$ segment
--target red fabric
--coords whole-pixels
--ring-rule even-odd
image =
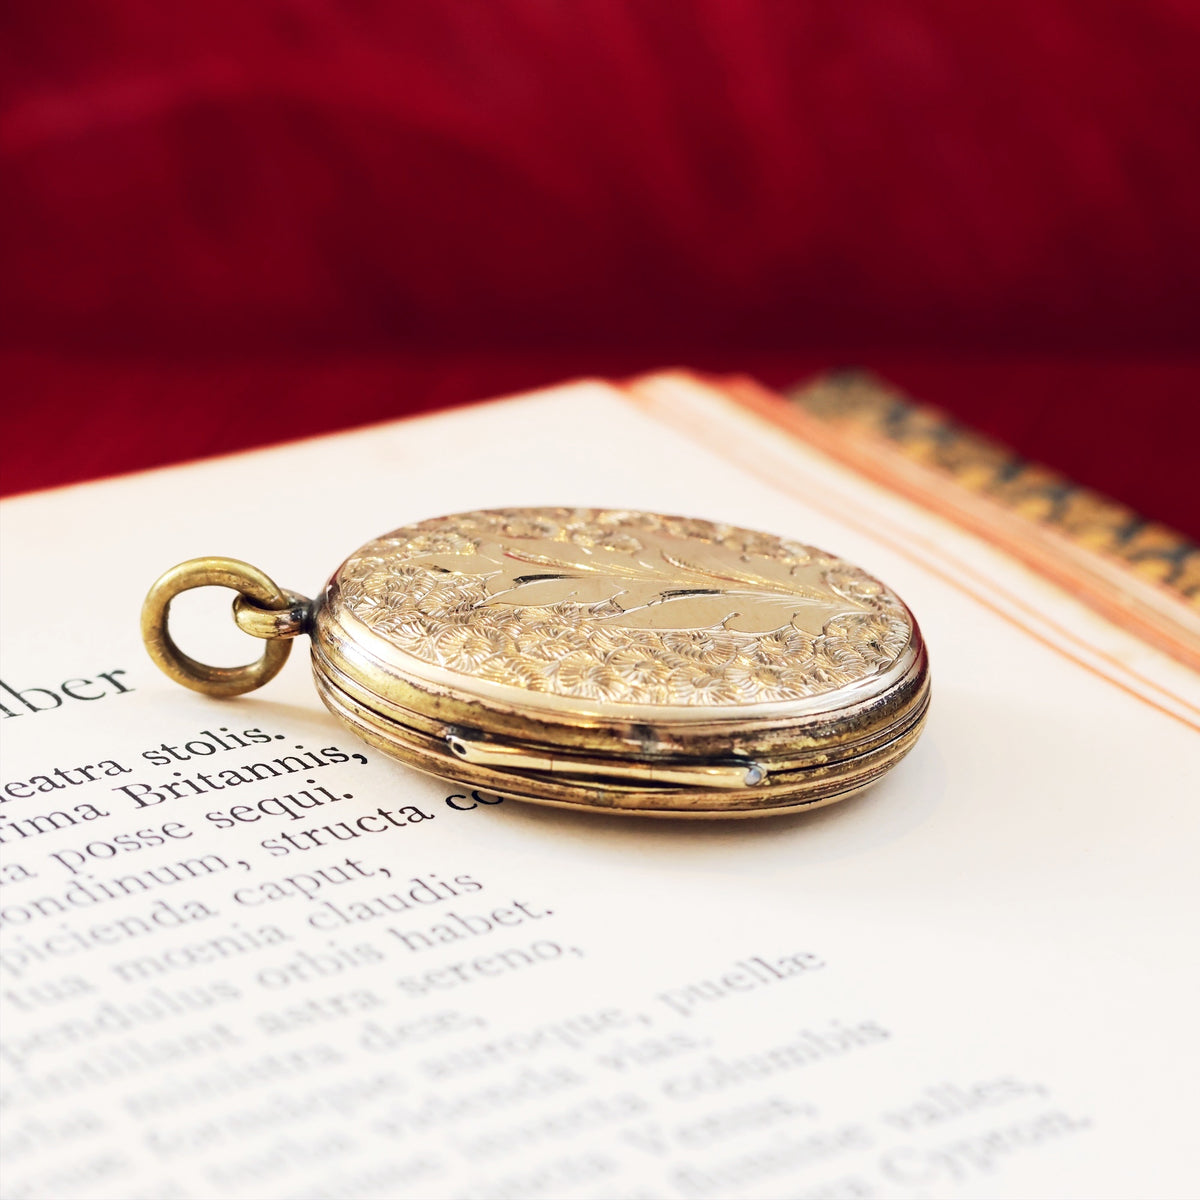
[[[155,0],[9,0],[0,11],[0,363],[8,409],[3,486],[10,491],[222,449],[586,373],[683,362],[751,370],[774,384],[823,364],[864,363],[1149,513],[1200,533],[1194,474],[1200,351],[1200,5],[1182,0],[1011,0],[1001,5],[942,0],[446,0],[380,4],[303,0],[163,4]]]

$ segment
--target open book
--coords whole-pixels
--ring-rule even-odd
[[[1186,665],[1200,646],[1196,614],[1182,594],[1078,548],[1045,554],[1046,535],[970,504],[970,520],[904,466],[890,477],[839,425],[752,388],[669,374],[618,385],[591,382],[274,449],[16,499],[3,504],[3,779],[0,791],[3,1188],[4,1197],[666,1197],[1194,1197],[1200,1176],[1196,1078],[1200,869],[1200,678]],[[687,824],[547,810],[409,771],[355,740],[318,703],[301,648],[265,690],[223,702],[186,692],[155,671],[138,640],[138,610],[148,585],[166,566],[200,553],[241,557],[309,595],[353,548],[398,524],[473,508],[553,503],[684,513],[771,531],[842,554],[894,587],[917,614],[931,650],[934,709],[912,754],[864,796],[798,817]],[[232,664],[258,652],[229,620],[227,593],[207,589],[176,601],[178,640],[199,659]]]

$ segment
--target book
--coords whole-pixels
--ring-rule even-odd
[[[769,394],[749,383],[669,372],[620,384],[594,380],[334,436],[9,500],[3,503],[0,836],[0,1093],[4,1116],[0,1194],[9,1197],[808,1197],[1186,1197],[1196,1192],[1196,1113],[1200,679],[1193,669],[1195,609],[1169,578],[1148,579],[1071,540],[1070,570],[1044,571],[1046,530],[983,509],[998,502],[902,469],[844,415]],[[694,825],[546,809],[409,770],[357,740],[321,707],[299,652],[267,688],[231,701],[186,692],[155,671],[139,641],[137,614],[149,583],[173,562],[207,552],[242,558],[308,595],[358,545],[402,523],[472,508],[548,504],[649,509],[757,527],[841,554],[892,585],[916,612],[930,649],[934,699],[927,730],[908,757],[863,796],[799,816]],[[171,613],[180,644],[201,660],[232,664],[249,656],[221,590],[185,593]]]

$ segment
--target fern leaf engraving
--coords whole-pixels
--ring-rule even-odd
[[[717,544],[690,545],[649,533],[641,535],[639,550],[580,545],[569,541],[529,539],[506,543],[484,542],[472,553],[441,553],[414,557],[408,562],[433,572],[482,577],[488,594],[483,606],[536,607],[579,606],[591,619],[628,629],[696,630],[720,627],[742,633],[767,633],[790,626],[817,635],[832,616],[864,610],[863,603],[832,591],[816,566],[799,567],[767,558],[751,556]]]

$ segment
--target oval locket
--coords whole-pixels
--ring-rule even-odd
[[[916,620],[892,590],[841,558],[784,538],[708,521],[625,510],[530,508],[471,512],[422,521],[372,540],[346,559],[314,602],[281,590],[266,575],[233,559],[199,559],[171,569],[152,587],[143,611],[143,634],[152,657],[172,677],[194,689],[227,696],[260,686],[280,668],[295,635],[310,632],[315,686],[327,707],[364,740],[414,768],[521,799],[561,806],[657,816],[712,818],[776,814],[831,803],[874,783],[914,745],[930,703],[927,656]],[[183,589],[212,583],[236,588],[235,617],[241,629],[268,640],[263,658],[243,669],[211,668],[182,654],[166,630],[170,598]]]

